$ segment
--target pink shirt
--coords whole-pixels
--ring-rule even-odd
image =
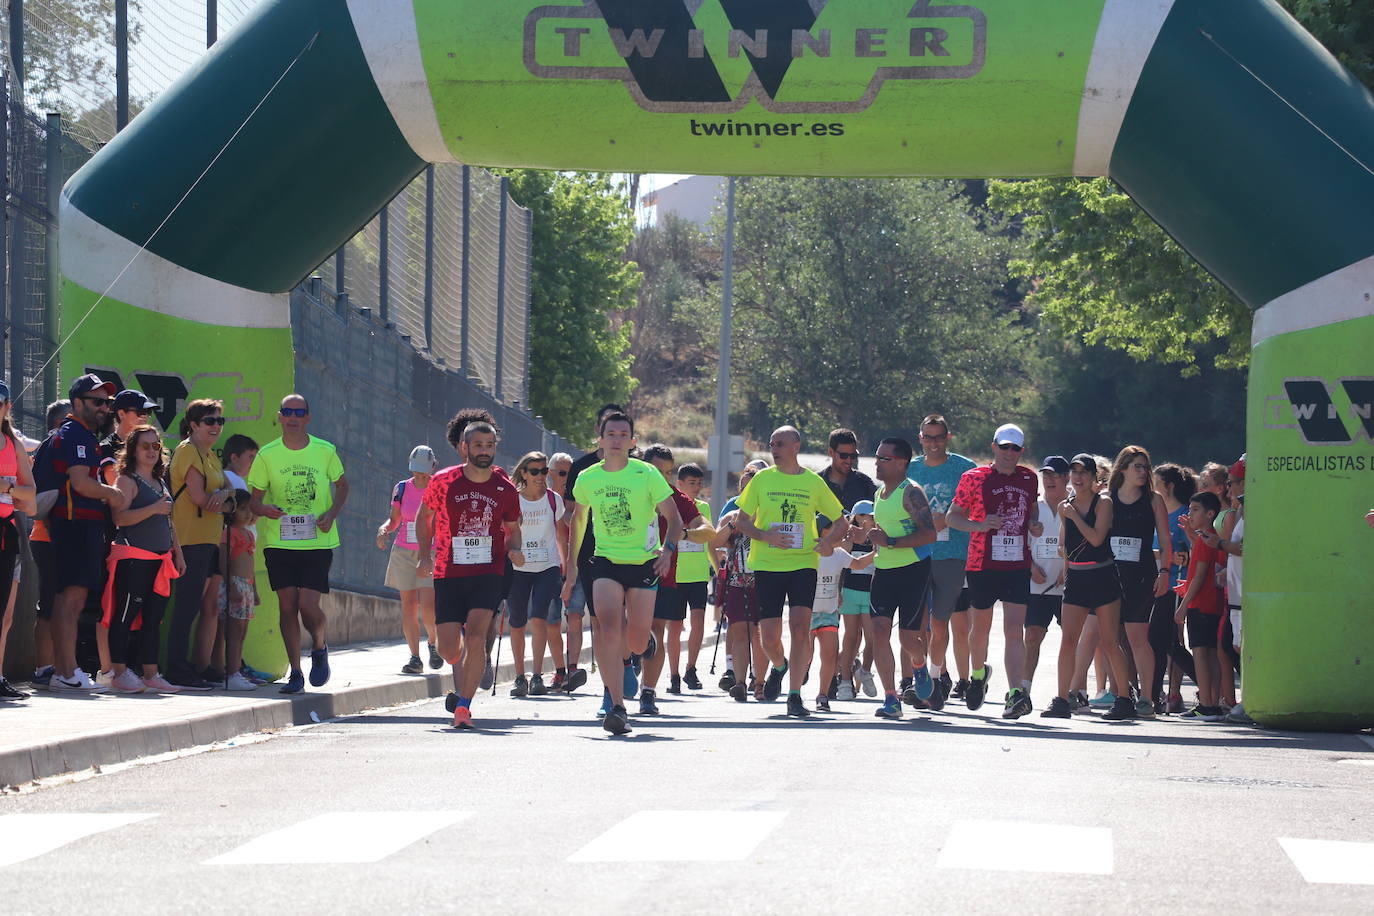
[[[404,549],[414,551],[418,550],[418,544],[415,538],[415,520],[423,500],[424,490],[416,486],[411,478],[399,482],[393,490],[392,502],[401,505],[401,524],[396,533],[396,545]]]

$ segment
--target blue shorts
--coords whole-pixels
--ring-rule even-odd
[[[857,615],[870,613],[870,601],[871,595],[869,591],[862,591],[843,587],[841,595],[842,600],[839,613],[845,615]]]
[[[814,631],[825,628],[838,629],[840,622],[840,613],[837,609],[836,611],[823,612],[813,611],[811,616],[810,625],[810,631]]]

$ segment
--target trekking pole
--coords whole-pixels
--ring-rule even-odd
[[[714,675],[716,670],[716,659],[720,644],[721,632],[724,619],[723,609],[719,618],[718,618],[710,670],[709,674]]]
[[[504,626],[506,618],[505,608],[499,608],[498,613],[500,619],[496,644],[495,662],[493,666],[493,671],[491,692],[492,696],[496,696],[496,685],[498,680],[501,643],[504,633]]]

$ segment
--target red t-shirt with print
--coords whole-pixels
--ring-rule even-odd
[[[952,503],[963,508],[970,521],[982,521],[990,515],[999,515],[1004,522],[997,532],[971,532],[966,565],[966,571],[1003,570],[1029,570],[1031,565],[1029,526],[1033,520],[1038,520],[1039,481],[1035,473],[1018,465],[1011,475],[1003,474],[990,465],[972,469],[962,474]]]
[[[488,481],[477,483],[463,475],[464,464],[440,470],[432,479],[424,494],[423,501],[433,512],[433,540],[436,547],[434,578],[457,578],[504,573],[506,560],[506,543],[504,523],[520,521],[521,515],[519,498],[513,484],[502,470],[496,469]],[[457,545],[453,544],[455,538],[464,539]]]

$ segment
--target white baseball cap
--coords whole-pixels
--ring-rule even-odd
[[[1004,424],[996,430],[993,441],[995,445],[1010,444],[1020,447],[1024,447],[1025,441],[1024,433],[1021,428],[1014,424]]]
[[[409,471],[417,473],[431,473],[437,465],[437,460],[432,449],[426,445],[418,445],[411,451],[409,459]]]

